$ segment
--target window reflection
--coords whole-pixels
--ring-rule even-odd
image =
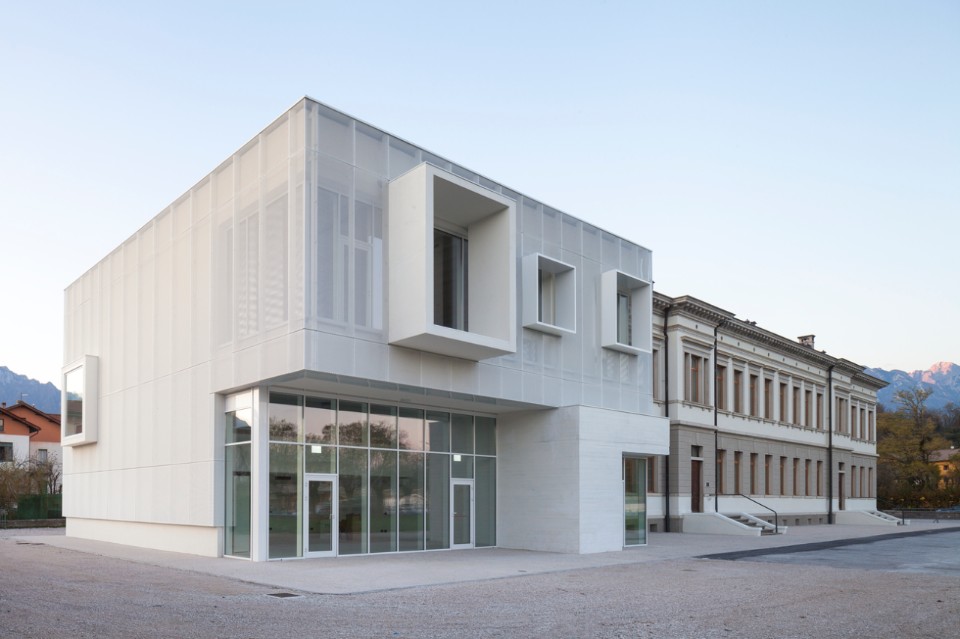
[[[269,461],[269,558],[304,556],[305,474],[337,475],[335,531],[338,536],[338,554],[342,555],[451,548],[451,482],[454,478],[475,480],[476,501],[475,544],[495,546],[496,476],[496,422],[494,418],[346,400],[311,397],[291,393],[271,392],[268,417],[270,445]],[[226,431],[227,458],[227,554],[249,556],[251,409],[226,414]]]
[[[82,366],[66,373],[64,380],[66,400],[65,432],[67,436],[83,433],[83,416],[84,370]]]

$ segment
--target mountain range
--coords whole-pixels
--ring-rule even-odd
[[[877,368],[868,368],[866,372],[887,382],[888,386],[878,393],[878,400],[887,410],[894,410],[898,407],[894,401],[895,393],[902,390],[911,390],[919,386],[926,388],[932,391],[926,403],[927,407],[931,409],[940,409],[950,403],[960,407],[960,366],[950,362],[938,362],[926,370],[917,370],[910,372],[899,370],[888,371]]]
[[[15,373],[4,366],[0,366],[0,401],[9,405],[15,404],[22,397],[24,401],[33,405],[40,410],[49,413],[60,414],[60,390],[50,382],[42,383],[37,380]]]
[[[888,386],[879,392],[877,400],[889,410],[896,410],[896,405],[893,399],[896,392],[902,390],[911,390],[920,385],[933,391],[927,401],[928,408],[939,409],[950,403],[960,406],[960,366],[950,362],[938,362],[928,369],[909,372],[894,369],[890,371],[878,368],[868,368],[866,372],[887,382]],[[4,366],[0,366],[0,401],[11,405],[21,398],[45,412],[60,413],[60,390],[50,382],[44,383],[13,372]]]

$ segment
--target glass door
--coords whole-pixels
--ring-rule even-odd
[[[454,479],[452,483],[451,500],[451,530],[452,548],[469,548],[474,547],[475,540],[474,523],[475,502],[473,480]]]
[[[646,515],[646,460],[640,458],[624,457],[623,464],[624,508],[624,546],[646,545],[647,526]]]
[[[336,475],[305,474],[304,507],[305,512],[304,523],[304,556],[336,556],[337,522]]]

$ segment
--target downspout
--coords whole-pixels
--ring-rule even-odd
[[[719,512],[719,465],[717,461],[719,457],[718,409],[718,382],[716,373],[717,365],[717,357],[718,335],[719,328],[725,324],[726,320],[721,320],[714,329],[713,360],[713,370],[711,371],[714,383],[713,411],[714,439],[714,498],[715,512]]]
[[[833,475],[834,471],[833,466],[833,410],[835,401],[833,395],[833,371],[835,364],[832,364],[828,369],[828,385],[827,389],[828,399],[827,405],[828,417],[828,448],[827,452],[828,456],[827,493],[828,509],[828,524],[834,524],[833,499]]]
[[[664,458],[664,511],[665,515],[664,524],[664,532],[671,532],[670,515],[670,466],[672,430],[670,426],[669,405],[670,392],[669,379],[669,365],[668,318],[672,305],[667,305],[664,311],[663,328],[663,357],[665,374],[664,381],[664,415],[668,420],[668,453]],[[653,373],[658,375],[658,370]]]

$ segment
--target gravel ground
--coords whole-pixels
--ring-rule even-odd
[[[729,561],[698,559],[669,560],[353,595],[302,594],[285,600],[266,596],[277,589],[235,580],[77,552],[0,536],[0,637],[194,638],[327,637],[723,637],[768,638],[815,637],[957,637],[960,620],[960,577],[741,560]]]

